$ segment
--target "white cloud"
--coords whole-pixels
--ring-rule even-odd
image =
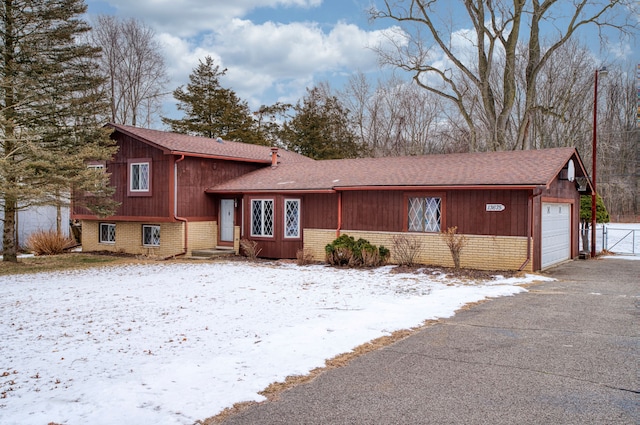
[[[306,88],[321,80],[327,80],[359,70],[366,72],[377,69],[377,54],[370,48],[386,41],[385,29],[367,30],[350,23],[339,20],[341,16],[352,16],[340,11],[321,9],[308,14],[303,12],[322,6],[322,0],[135,0],[88,0],[90,12],[97,13],[101,5],[108,4],[115,15],[122,18],[135,17],[154,29],[163,47],[170,79],[168,92],[188,83],[188,77],[200,60],[210,55],[220,67],[229,69],[222,81],[224,86],[232,89],[253,108],[278,101],[294,103],[304,95]],[[166,103],[171,109],[175,103],[170,96]],[[324,16],[321,23],[311,21],[320,15]],[[247,19],[249,13],[252,18],[257,17],[262,21]]]
[[[192,37],[204,31],[214,31],[218,27],[235,18],[242,17],[259,8],[295,7],[308,8],[319,7],[323,0],[169,0],[103,0],[115,9],[118,15],[124,17],[135,17],[151,23],[160,32],[167,32],[184,37]],[[97,0],[88,0],[89,5]]]

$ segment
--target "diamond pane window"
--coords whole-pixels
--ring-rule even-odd
[[[273,236],[274,224],[274,200],[252,200],[251,207],[251,236],[258,236],[269,237]]]
[[[99,230],[99,243],[115,243],[116,239],[115,238],[116,225],[111,223],[100,223]]]
[[[131,177],[130,186],[131,191],[149,191],[149,163],[132,163],[130,173]]]
[[[440,232],[441,224],[441,198],[437,197],[425,197],[421,198],[408,198],[408,230],[418,232]]]
[[[300,237],[300,200],[285,200],[285,238],[296,238]]]
[[[156,225],[143,225],[143,245],[148,246],[160,246],[160,226]]]

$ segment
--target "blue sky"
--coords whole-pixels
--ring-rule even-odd
[[[369,48],[380,43],[385,29],[391,26],[392,22],[369,24],[366,12],[368,0],[160,0],[87,0],[90,14],[112,14],[123,18],[134,17],[140,19],[153,28],[162,45],[170,79],[168,91],[188,82],[188,76],[197,65],[199,60],[209,55],[223,68],[229,69],[222,84],[232,89],[254,109],[264,104],[272,104],[278,101],[294,103],[304,95],[305,89],[320,81],[344,81],[349,74],[358,70],[377,74],[378,64],[377,55]],[[175,102],[169,95],[167,102],[169,106]]]
[[[380,72],[377,55],[371,48],[385,42],[385,36],[395,24],[389,20],[370,23],[366,12],[372,0],[86,0],[90,14],[109,14],[124,18],[135,17],[154,29],[163,49],[170,79],[168,91],[187,83],[189,75],[201,59],[209,55],[223,68],[228,69],[222,85],[232,89],[254,109],[264,104],[272,104],[278,101],[294,103],[304,95],[305,89],[327,79],[336,89],[353,73],[360,70],[375,79]],[[593,54],[603,56],[602,61],[627,60],[631,63],[640,63],[640,55],[632,45],[619,45]],[[168,95],[165,114],[171,115],[175,101]]]

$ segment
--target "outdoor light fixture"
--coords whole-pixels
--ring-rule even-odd
[[[598,75],[605,77],[608,73],[607,68],[603,66],[595,71],[594,90],[593,122],[592,154],[592,189],[591,234],[591,257],[595,259],[596,253],[596,200],[597,196],[596,187],[596,170],[597,148],[597,115],[598,93]]]

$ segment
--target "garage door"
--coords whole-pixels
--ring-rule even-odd
[[[542,241],[541,245],[542,251],[541,267],[545,268],[571,258],[571,209],[570,204],[550,203],[542,203]]]

